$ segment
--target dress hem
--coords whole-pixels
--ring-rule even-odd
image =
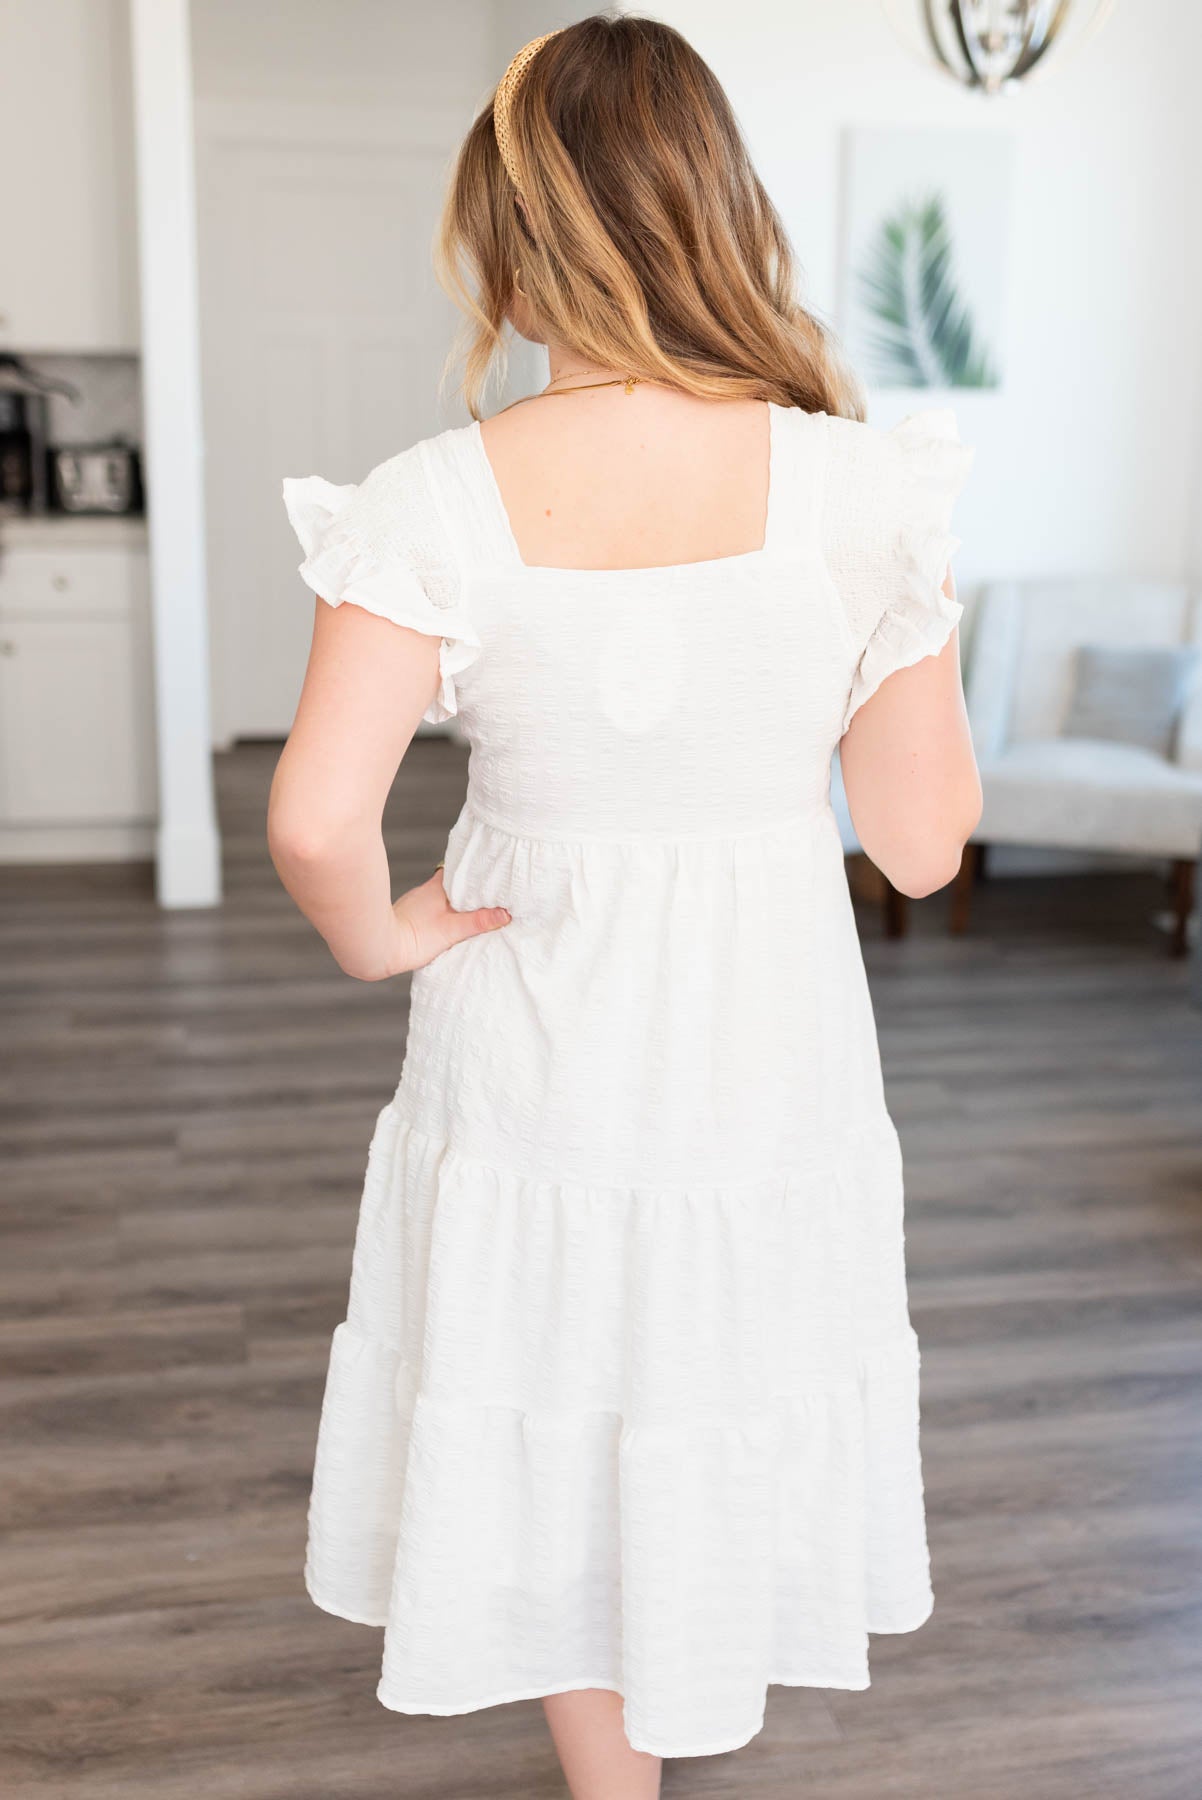
[[[408,1703],[387,1690],[384,1680],[376,1688],[376,1699],[385,1709],[404,1716],[457,1717],[503,1705],[515,1704],[593,1688],[622,1695],[623,1690],[610,1679],[580,1676],[551,1686],[511,1691],[469,1701],[440,1706],[428,1702]],[[731,1740],[699,1746],[669,1747],[635,1739],[627,1730],[628,1743],[638,1752],[668,1759],[681,1759],[733,1753],[749,1744],[764,1727],[765,1715],[763,1711],[756,1725],[744,1735]],[[872,1683],[866,1667],[863,1674],[772,1676],[764,1685],[846,1692],[866,1691]],[[347,1622],[375,1629],[386,1629],[389,1620],[362,1616],[320,1595],[305,1573],[305,1587],[309,1598],[320,1610]],[[931,1618],[934,1608],[934,1594],[929,1592],[918,1615],[906,1622],[868,1627],[867,1636],[901,1635],[916,1631]]]

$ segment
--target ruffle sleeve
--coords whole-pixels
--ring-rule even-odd
[[[884,604],[862,650],[849,691],[842,730],[888,676],[942,650],[963,613],[962,605],[942,591],[948,566],[961,541],[951,533],[951,513],[973,462],[973,451],[959,441],[954,414],[948,409],[912,414],[882,437],[882,465],[876,503],[885,510],[884,554],[888,564],[880,578]]]
[[[459,711],[456,678],[477,659],[482,644],[456,593],[435,599],[413,563],[394,543],[379,544],[370,528],[371,511],[359,504],[364,490],[355,484],[337,485],[317,476],[284,479],[283,496],[288,517],[305,554],[298,571],[305,583],[329,605],[353,604],[394,623],[440,639],[438,690],[422,717],[430,723],[442,723]]]

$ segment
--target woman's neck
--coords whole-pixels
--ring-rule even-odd
[[[610,367],[591,362],[584,354],[565,345],[554,343],[547,343],[550,383],[566,382],[578,379],[597,381],[608,379],[620,380],[628,376],[629,370]]]

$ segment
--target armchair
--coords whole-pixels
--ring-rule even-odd
[[[1110,579],[991,583],[982,595],[965,693],[984,790],[984,810],[953,888],[952,930],[967,928],[971,890],[984,844],[1042,846],[1167,858],[1171,865],[1174,897],[1173,952],[1183,955],[1202,835],[1202,681],[1197,682],[1179,724],[1171,758],[1125,742],[1060,735],[1072,691],[1075,651],[1084,644],[1138,647],[1202,644],[1202,603],[1182,585]]]

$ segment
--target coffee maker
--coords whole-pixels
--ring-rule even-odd
[[[44,376],[13,353],[0,353],[0,514],[45,513],[48,503],[46,396],[57,393],[77,403],[81,396],[70,384]]]

